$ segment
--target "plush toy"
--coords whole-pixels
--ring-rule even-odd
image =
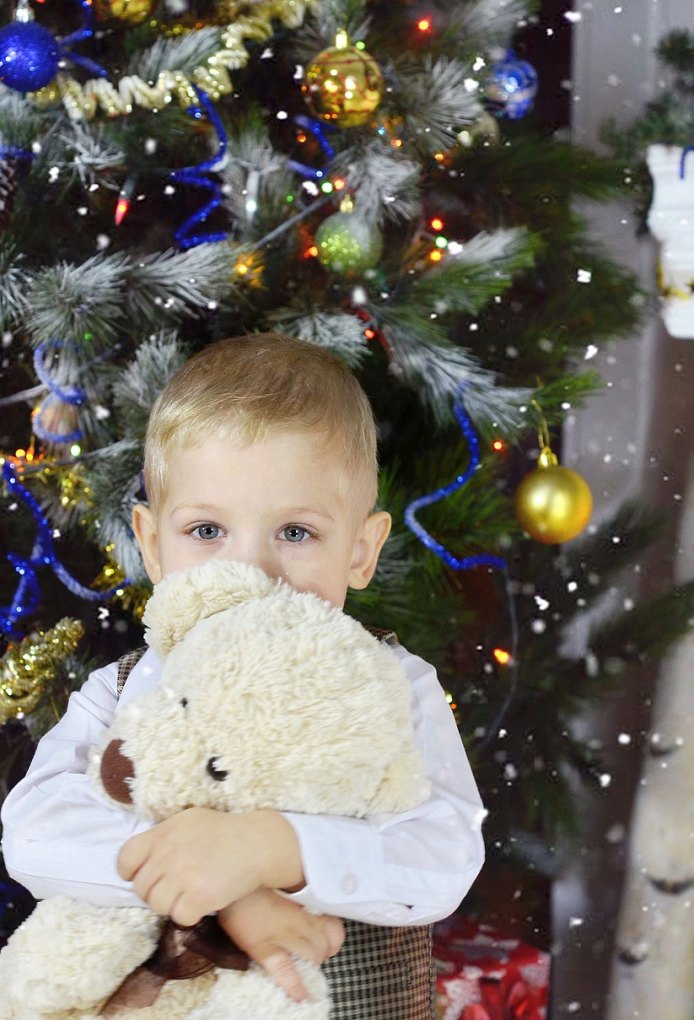
[[[409,684],[397,655],[354,620],[313,594],[300,593],[249,565],[214,561],[171,575],[157,586],[145,610],[146,640],[164,662],[158,686],[119,708],[104,745],[90,765],[90,775],[113,800],[156,822],[192,805],[228,811],[244,811],[262,808],[353,816],[405,810],[424,800],[430,790],[413,739]],[[326,1020],[330,1008],[322,970],[304,961],[295,961],[313,1001],[295,1004],[259,967],[242,959],[211,917],[190,929],[179,928],[145,908],[102,908],[60,896],[42,901],[0,954],[0,1020],[72,1020],[110,1016],[146,1020]]]

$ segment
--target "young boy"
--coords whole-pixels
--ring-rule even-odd
[[[411,679],[415,732],[432,784],[431,799],[408,813],[357,819],[261,811],[233,814],[193,808],[153,826],[104,801],[85,775],[89,751],[112,721],[118,702],[116,663],[96,671],[71,699],[65,717],[40,743],[27,776],[10,792],[3,805],[3,848],[8,872],[39,898],[61,893],[99,904],[148,905],[158,913],[186,926],[215,911],[226,931],[297,1000],[304,995],[288,954],[294,952],[325,965],[335,1001],[334,1020],[431,1020],[430,923],[451,914],[468,890],[483,862],[482,806],[452,715],[432,668],[397,644],[392,645]],[[342,362],[317,346],[272,334],[240,337],[210,345],[184,365],[163,391],[152,409],[145,446],[145,483],[149,504],[134,507],[133,526],[148,574],[155,585],[170,572],[214,558],[242,560],[342,608],[348,587],[363,589],[369,584],[391,525],[389,514],[375,510],[377,479],[376,435],[372,412],[363,390]],[[149,648],[130,673],[119,701],[126,702],[157,683],[161,664]],[[345,946],[342,925],[336,918],[348,919]]]

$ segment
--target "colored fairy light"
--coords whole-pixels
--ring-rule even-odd
[[[431,228],[436,231],[442,230],[444,225],[443,221],[438,217],[434,217],[430,222]]]
[[[500,647],[495,647],[492,652],[494,659],[502,666],[508,665],[512,658],[512,656],[510,652]]]
[[[420,19],[417,23],[417,27],[420,31],[424,33],[428,32],[431,28],[431,20],[428,16]]]
[[[464,486],[480,465],[479,442],[471,422],[460,401],[456,400],[453,406],[454,414],[467,442],[469,451],[469,463],[467,469],[456,477],[453,482],[415,500],[408,505],[404,514],[405,523],[426,547],[437,555],[451,568],[457,570],[464,570],[483,565],[495,567],[505,570],[506,566],[505,560],[492,554],[482,553],[460,558],[453,555],[422,526],[415,517],[418,511],[449,496]]]
[[[502,439],[496,439],[491,442],[492,449],[496,452],[505,452],[505,445]]]
[[[429,259],[433,262],[437,262],[441,260],[443,256],[442,252],[437,249],[433,249],[429,254]]]
[[[118,198],[114,214],[114,221],[116,226],[120,226],[130,208],[130,199],[125,192],[121,192]]]

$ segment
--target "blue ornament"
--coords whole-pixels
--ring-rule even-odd
[[[484,87],[484,93],[489,109],[497,116],[501,116],[511,119],[519,119],[529,113],[533,107],[538,87],[538,76],[534,67],[527,61],[517,58],[512,51],[508,51],[505,57],[493,65]]]
[[[57,74],[59,58],[59,43],[47,29],[32,21],[14,21],[0,29],[0,82],[9,87],[23,93],[36,91],[49,83]]]

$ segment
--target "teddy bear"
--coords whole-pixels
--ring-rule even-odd
[[[358,817],[410,809],[428,797],[429,785],[413,736],[409,682],[395,652],[352,618],[312,593],[300,593],[249,564],[213,561],[171,574],[156,586],[144,612],[145,639],[164,663],[156,687],[119,707],[104,743],[93,753],[88,772],[106,797],[156,823],[192,805],[232,812],[268,809]],[[103,1016],[151,1020],[327,1020],[331,1003],[322,970],[302,959],[295,962],[312,1001],[294,1003],[261,969],[237,952],[211,916],[190,929],[181,928],[144,907],[99,907],[58,896],[41,901],[0,954],[0,1020],[95,1020]]]

